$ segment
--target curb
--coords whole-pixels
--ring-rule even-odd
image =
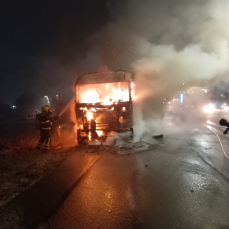
[[[16,197],[6,205],[0,208],[0,229],[34,229],[52,213],[61,203],[68,195],[72,189],[86,172],[92,167],[101,156],[101,155],[80,154],[76,154],[67,159],[62,163],[55,169],[46,175],[29,189],[25,191]]]

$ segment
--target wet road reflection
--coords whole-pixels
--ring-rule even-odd
[[[73,191],[67,200],[54,217],[49,220],[49,222],[52,228],[120,228],[120,225],[124,225],[125,227],[129,228],[132,223],[132,213],[135,209],[135,203],[132,182],[132,173],[129,173],[129,168],[134,167],[134,157],[123,156],[123,159],[109,154],[103,156],[102,161],[95,165],[91,171],[84,177],[78,186]]]
[[[130,228],[179,229],[183,228],[187,229],[210,228],[208,229],[222,228],[229,228],[229,161],[225,158],[218,140],[214,133],[197,121],[191,125],[175,125],[166,132],[164,139],[157,142],[151,137],[146,137],[145,141],[151,141],[152,144],[157,144],[157,147],[152,150],[137,154],[123,155],[114,155],[107,152],[102,157],[88,172],[74,189],[68,198],[52,217],[50,217],[40,228],[55,228],[59,229],[84,228],[96,229],[107,228],[129,229]],[[205,120],[206,125],[208,120]]]

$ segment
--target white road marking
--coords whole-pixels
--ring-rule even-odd
[[[219,126],[214,123],[208,120],[207,123],[211,125],[217,126],[217,127]],[[223,129],[225,129],[223,130],[227,129],[227,127],[221,126],[219,127]]]
[[[212,131],[211,127],[208,126],[201,122],[200,123],[206,127],[216,135],[219,140],[219,142],[225,157],[228,159],[229,159],[229,155],[228,157],[227,154],[226,154],[224,149],[223,146],[223,145],[218,134],[213,130]]]
[[[221,141],[219,135],[218,137],[218,133],[217,135],[214,130],[210,129],[212,128],[208,126],[201,122],[199,122],[211,131],[216,135],[219,141],[223,152],[226,158],[229,159],[229,156],[227,156],[224,149]]]

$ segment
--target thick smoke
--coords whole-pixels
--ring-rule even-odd
[[[220,79],[225,79],[229,69],[229,49],[228,45],[229,35],[229,0],[224,0],[220,1],[216,0],[164,0],[160,1],[152,0],[130,0],[126,2],[120,1],[115,1],[115,5],[108,4],[111,14],[112,22],[105,26],[102,30],[96,37],[96,42],[102,46],[101,57],[102,66],[111,70],[124,69],[132,69],[136,74],[136,84],[135,91],[136,95],[135,104],[135,128],[141,129],[136,138],[140,138],[142,133],[146,130],[151,131],[160,126],[160,121],[163,116],[162,102],[164,98],[171,98],[179,93],[182,89],[194,86],[206,86]]]

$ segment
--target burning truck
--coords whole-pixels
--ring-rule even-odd
[[[118,72],[87,73],[79,76],[75,84],[76,92],[76,101],[75,110],[77,122],[78,123],[77,138],[79,144],[86,142],[99,140],[104,141],[109,136],[111,132],[119,132],[131,131],[133,134],[133,108],[132,99],[133,95],[134,75],[132,72],[124,71],[116,71]]]

